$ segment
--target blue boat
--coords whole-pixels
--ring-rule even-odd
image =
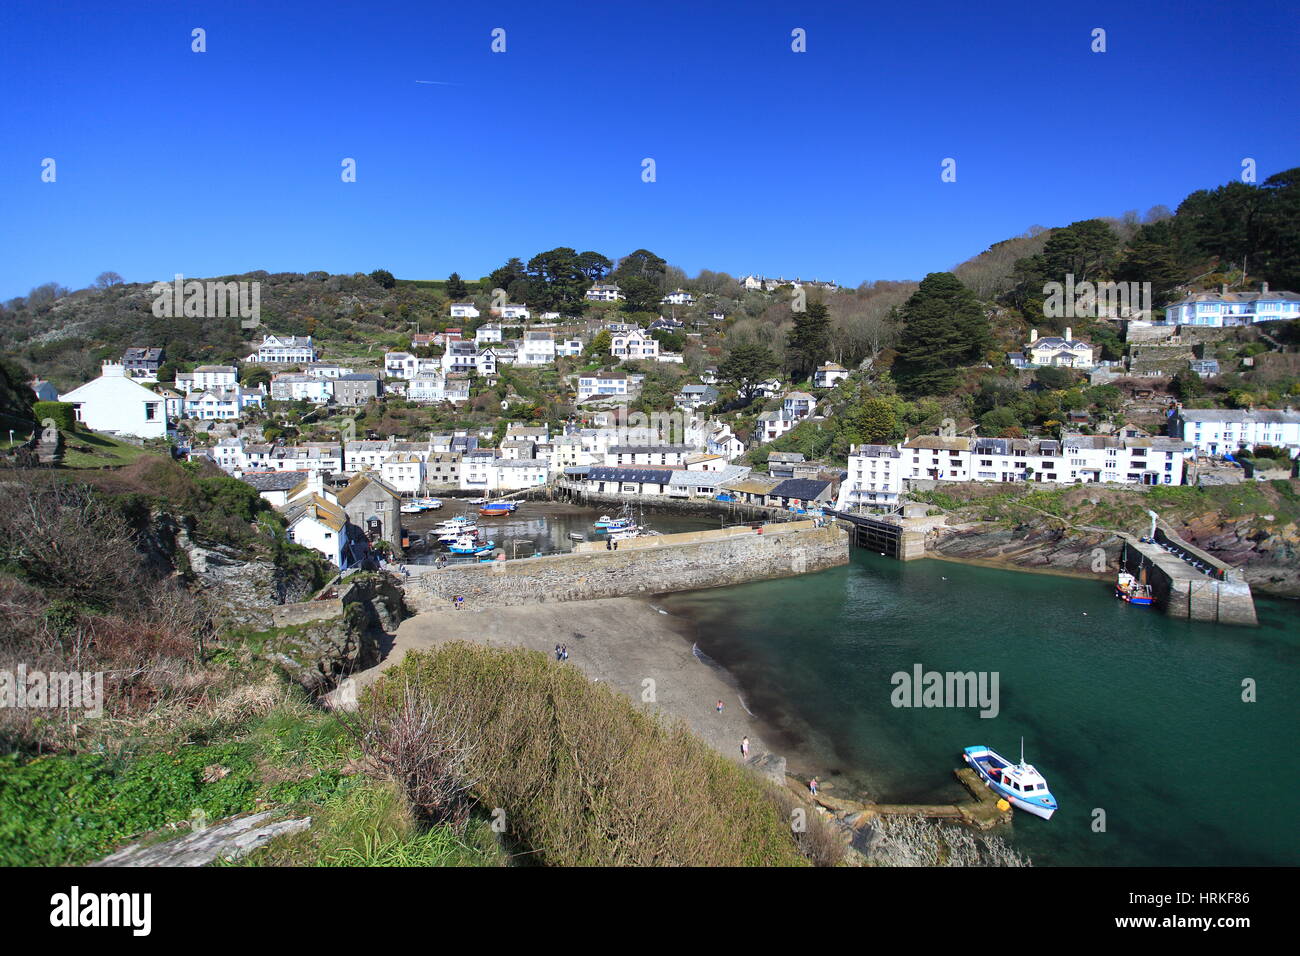
[[[1045,779],[1035,768],[1024,761],[1022,737],[1020,763],[1014,764],[984,745],[965,747],[963,754],[964,760],[974,769],[992,790],[1020,809],[1044,819],[1050,819],[1059,806]]]
[[[720,493],[715,496],[714,500],[722,502],[733,502],[736,500],[734,496],[726,493]]]
[[[494,541],[489,540],[485,543],[479,543],[469,536],[465,536],[458,539],[449,546],[449,552],[457,554],[479,554],[491,550],[494,546]]]

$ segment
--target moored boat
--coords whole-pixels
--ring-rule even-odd
[[[1153,602],[1152,590],[1149,584],[1141,583],[1130,573],[1122,571],[1118,573],[1115,589],[1116,597],[1120,598],[1129,603],[1141,606],[1151,606]]]
[[[1045,779],[1035,768],[1024,761],[1023,740],[1020,763],[1014,764],[986,746],[973,746],[964,748],[963,759],[974,769],[990,788],[1016,807],[1044,819],[1049,819],[1058,808],[1057,801],[1050,791]]]
[[[478,513],[483,516],[506,516],[513,513],[517,507],[517,502],[498,501],[486,503],[481,506]]]
[[[480,542],[471,535],[465,535],[451,543],[449,549],[452,553],[461,554],[479,554],[491,550],[494,546],[494,541]]]

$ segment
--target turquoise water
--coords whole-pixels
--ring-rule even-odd
[[[1116,600],[1105,583],[924,560],[905,564],[855,550],[851,565],[812,575],[663,597],[658,604],[693,621],[698,647],[737,677],[749,709],[781,731],[777,746],[790,748],[792,769],[820,773],[843,795],[861,791],[882,802],[950,802],[966,795],[952,775],[964,746],[983,743],[1015,759],[1023,734],[1027,758],[1046,776],[1061,808],[1049,822],[1017,811],[1009,840],[1038,865],[1300,865],[1300,838],[1294,815],[1300,784],[1295,747],[1300,710],[1300,605],[1258,599],[1261,628],[1239,628],[1179,621]],[[927,671],[998,672],[1000,713],[981,719],[977,709],[894,707],[891,674],[912,671],[916,663]],[[1244,678],[1257,682],[1257,703],[1241,701]],[[1104,810],[1105,832],[1094,831],[1095,809]]]

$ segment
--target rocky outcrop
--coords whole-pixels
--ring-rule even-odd
[[[402,591],[387,574],[359,574],[349,578],[340,595],[341,613],[331,618],[308,620],[268,632],[260,655],[285,668],[292,678],[313,694],[325,694],[334,689],[343,678],[356,671],[373,667],[379,663],[401,621],[410,616]]]
[[[245,816],[232,818],[198,828],[182,837],[160,843],[145,844],[141,843],[132,844],[91,865],[98,867],[130,867],[163,866],[196,867],[206,865],[219,859],[229,861],[240,858],[261,847],[275,837],[308,829],[312,821],[311,817],[274,820],[279,811],[270,810]]]
[[[1048,527],[1048,518],[1041,523],[1025,523],[1014,525],[990,524],[965,525],[937,530],[927,542],[927,549],[945,557],[957,559],[987,561],[1020,568],[1088,574],[1113,574],[1117,568],[1122,541],[1117,535],[1104,532],[1068,532],[1059,527]]]
[[[1294,522],[1275,528],[1271,533],[1258,529],[1259,520],[1272,521],[1273,515],[1254,516],[1237,520],[1222,520],[1218,514],[1195,517],[1179,528],[1179,535],[1190,543],[1226,563],[1239,568],[1254,591],[1300,599],[1300,530]]]
[[[305,569],[285,570],[266,558],[255,558],[237,548],[226,545],[203,545],[198,542],[187,522],[168,512],[155,510],[136,532],[138,547],[154,572],[161,576],[180,573],[211,607],[214,617],[222,627],[265,627],[267,609],[278,605],[308,600],[312,595],[317,583]]]

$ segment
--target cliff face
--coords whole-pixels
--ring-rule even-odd
[[[269,558],[253,556],[231,546],[219,544],[202,545],[197,542],[187,521],[169,512],[154,510],[145,526],[137,528],[137,544],[147,564],[161,576],[176,574],[186,577],[189,586],[210,605],[216,627],[263,627],[268,619],[268,609],[279,605],[308,600],[317,588],[318,579],[308,566],[282,568]]]

